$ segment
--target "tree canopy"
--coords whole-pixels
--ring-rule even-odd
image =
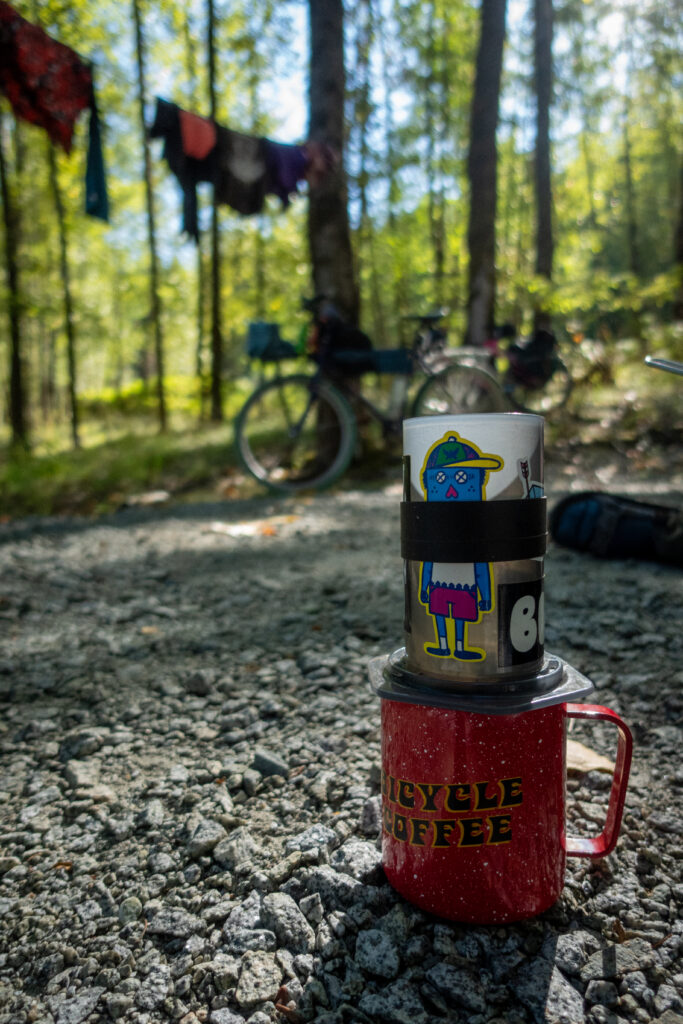
[[[681,171],[680,10],[657,0],[554,0],[548,161],[552,194],[552,276],[537,258],[534,177],[537,144],[534,57],[534,9],[551,3],[509,0],[497,131],[496,290],[495,319],[528,330],[541,307],[559,332],[606,338],[645,337],[677,354],[674,321],[681,313]],[[149,243],[133,8],[106,0],[15,0],[14,9],[92,63],[102,124],[111,213],[108,225],[83,214],[87,116],[78,118],[72,154],[51,147],[44,131],[17,118],[0,92],[3,206],[13,217],[2,225],[3,242],[14,246],[16,281],[3,263],[0,281],[5,311],[16,292],[28,409],[34,421],[69,412],[69,346],[75,346],[79,396],[154,378],[161,351],[150,330]],[[468,227],[472,214],[467,169],[480,20],[478,3],[466,0],[345,0],[344,11],[345,118],[343,162],[361,323],[379,345],[398,345],[402,315],[445,304],[454,342],[465,334],[468,298]],[[287,143],[304,142],[309,129],[308,5],[301,0],[280,3],[215,0],[215,120],[235,130]],[[243,339],[249,319],[275,320],[291,337],[303,321],[298,304],[312,286],[306,188],[286,209],[272,196],[259,215],[244,217],[223,206],[215,214],[221,249],[220,308],[226,387],[240,371]],[[164,372],[170,379],[208,372],[210,337],[209,263],[210,187],[199,186],[200,246],[180,233],[182,197],[157,140],[150,140],[150,181],[156,207],[157,291],[163,324]],[[151,123],[156,95],[206,117],[210,112],[206,1],[136,0],[146,48],[146,123]],[[4,409],[9,408],[12,341],[9,319],[4,314],[0,331],[0,369]],[[69,305],[64,303],[64,238],[68,238]]]

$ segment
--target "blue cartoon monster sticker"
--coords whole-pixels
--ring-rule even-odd
[[[479,623],[483,614],[492,612],[494,601],[493,574],[490,564],[482,562],[460,563],[424,562],[421,567],[420,582],[420,600],[433,618],[436,636],[436,645],[425,645],[425,653],[437,657],[452,657],[460,661],[483,661],[486,656],[485,651],[467,644],[468,623]],[[503,468],[504,460],[496,455],[483,453],[472,443],[450,432],[429,449],[423,466],[421,479],[425,501],[486,501],[486,489],[489,473]],[[449,646],[447,622],[450,617],[454,620],[453,645]]]

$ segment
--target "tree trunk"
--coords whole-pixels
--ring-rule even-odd
[[[195,370],[199,385],[200,393],[200,420],[204,416],[204,404],[203,358],[204,346],[204,277],[203,254],[200,234],[197,242],[196,259],[197,291],[196,322],[197,331],[195,353]],[[196,108],[198,95],[196,42],[194,37],[190,20],[190,13],[186,9],[183,24],[183,32],[186,67],[190,96]],[[197,194],[198,208],[200,203],[200,198]]]
[[[536,142],[534,158],[534,174],[536,205],[536,258],[535,273],[540,276],[552,281],[553,259],[552,205],[550,143],[550,109],[552,98],[552,57],[553,13],[552,0],[534,0],[534,80],[536,99]],[[551,316],[547,310],[536,308],[534,314],[534,328],[551,330]]]
[[[0,114],[0,185],[2,200],[5,234],[5,249],[8,296],[8,313],[10,336],[10,360],[9,415],[13,447],[28,449],[28,429],[26,411],[26,386],[23,376],[21,318],[21,304],[19,288],[18,245],[18,215],[11,192],[4,152],[4,123]]]
[[[628,270],[636,277],[640,276],[641,268],[638,239],[638,229],[635,205],[635,196],[629,128],[629,105],[627,101],[623,127],[624,163],[626,202],[627,236]]]
[[[680,168],[679,201],[677,220],[675,226],[674,249],[674,261],[678,271],[678,284],[677,293],[674,300],[674,318],[679,321],[683,321],[683,161]]]
[[[344,166],[344,112],[345,84],[342,0],[309,0],[310,38],[309,140],[332,147],[339,162],[326,173],[323,179],[310,187],[308,210],[308,235],[315,293],[326,295],[350,323],[357,324],[359,314],[359,298],[354,269],[347,205],[347,189]]]
[[[161,305],[159,291],[159,274],[156,238],[156,227],[150,149],[145,120],[146,93],[145,74],[145,51],[139,0],[133,0],[133,14],[135,27],[140,120],[144,159],[144,171],[146,194],[148,241],[150,256],[150,312],[154,341],[157,381],[157,393],[159,424],[161,431],[165,431],[167,422],[164,383],[163,339],[161,317]]]
[[[57,163],[54,144],[48,140],[48,152],[50,179],[55,205],[59,235],[60,271],[62,287],[67,345],[68,389],[72,442],[75,449],[80,447],[77,393],[76,333],[74,321],[70,271],[68,253],[68,237],[64,207],[58,179]]]
[[[428,11],[428,45],[427,50],[429,70],[424,79],[425,131],[427,138],[427,155],[426,164],[428,187],[428,215],[430,239],[432,249],[434,285],[433,292],[436,305],[442,306],[444,298],[444,280],[446,256],[445,212],[443,146],[450,133],[448,105],[447,59],[443,50],[445,43],[441,24],[437,18],[436,6],[432,1]]]
[[[387,231],[389,243],[393,246],[396,231],[398,196],[399,191],[395,145],[394,111],[392,102],[394,87],[392,71],[392,58],[386,22],[380,4],[376,11],[377,27],[382,63],[382,80],[384,96],[383,110],[385,155],[385,174],[387,182]],[[402,266],[400,261],[394,259],[392,269],[391,298],[394,313],[399,314],[407,311],[407,289],[404,285]]]
[[[216,200],[214,187],[211,222],[211,394],[211,421],[223,422],[222,396],[223,350],[220,301],[221,269],[221,260],[218,206]],[[213,0],[208,0],[207,14],[208,56],[209,73],[208,77],[210,109],[210,118],[215,121],[217,112],[216,95],[215,13]]]
[[[470,204],[468,230],[469,268],[466,343],[473,345],[482,345],[495,322],[495,229],[497,186],[497,160],[496,133],[498,121],[500,85],[505,34],[506,0],[482,0],[481,15],[481,28],[470,120],[470,146],[467,165],[470,188]]]
[[[370,179],[369,159],[371,152],[371,144],[369,128],[372,105],[371,92],[370,54],[374,33],[374,16],[372,0],[359,0],[355,21],[357,26],[356,47],[356,78],[355,89],[357,97],[354,112],[354,121],[357,126],[359,157],[358,186],[360,209],[360,217],[357,259],[357,275],[360,283],[363,269],[367,266],[370,292],[372,332],[374,340],[381,346],[386,345],[386,329],[376,257],[375,234],[373,221],[370,213],[368,197],[368,183]]]

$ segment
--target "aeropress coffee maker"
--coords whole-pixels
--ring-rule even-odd
[[[404,648],[370,662],[370,683],[381,700],[382,790],[382,861],[388,880],[407,900],[429,912],[456,921],[488,924],[508,922],[539,914],[560,898],[567,856],[603,857],[615,847],[620,827],[632,752],[632,736],[626,724],[609,708],[580,702],[593,692],[593,683],[544,647],[544,562],[547,514],[543,486],[543,419],[526,413],[497,414],[419,417],[404,422],[404,499],[401,506],[401,537],[405,590]],[[567,837],[565,826],[566,738],[568,720],[575,718],[613,723],[619,733],[615,766],[604,829],[594,838]]]

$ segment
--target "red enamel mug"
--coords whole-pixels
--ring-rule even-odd
[[[553,692],[525,700],[529,709],[510,713],[485,713],[420,703],[419,692],[411,703],[403,690],[398,701],[381,692],[382,749],[383,867],[392,886],[410,902],[431,913],[457,921],[484,924],[505,923],[537,915],[555,903],[563,890],[566,856],[603,857],[614,849],[620,828],[632,752],[632,736],[627,726],[615,712],[599,705],[570,703],[563,699],[567,686],[559,685]],[[567,837],[565,826],[566,736],[569,719],[607,722],[617,727],[618,743],[614,773],[604,829],[594,838]]]

